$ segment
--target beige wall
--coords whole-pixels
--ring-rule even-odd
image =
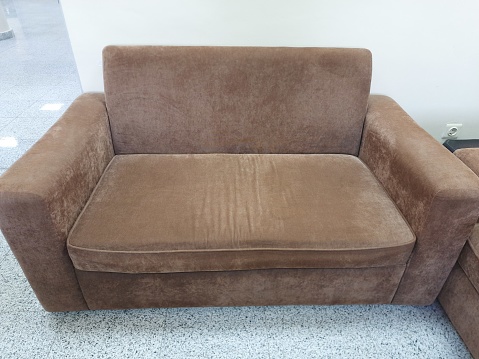
[[[101,49],[108,44],[216,45],[365,47],[373,51],[373,73],[372,92],[386,94],[393,97],[424,127],[439,140],[446,123],[463,123],[461,138],[479,137],[479,11],[479,0],[464,0],[457,2],[442,0],[294,0],[244,0],[240,1],[220,0],[142,0],[128,1],[106,0],[61,0],[82,84],[84,91],[102,90]]]

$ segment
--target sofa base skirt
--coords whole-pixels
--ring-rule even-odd
[[[454,326],[468,348],[474,358],[479,358],[479,337],[478,333],[479,323],[479,294],[466,275],[460,266],[456,264],[441,292],[439,296],[439,301]]]
[[[79,282],[89,309],[120,309],[170,307],[242,306],[297,305],[382,304],[391,303],[406,266],[401,265],[386,267],[350,269],[280,269],[216,272],[171,273],[157,274],[131,274],[81,271],[76,269]]]

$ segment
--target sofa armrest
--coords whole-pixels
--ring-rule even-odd
[[[460,161],[412,120],[393,100],[387,97],[375,95],[370,97],[359,157],[370,168],[394,201],[416,235],[417,241],[394,299],[392,303],[426,305],[434,301],[453,267],[467,238],[470,234],[479,215],[479,178]]]
[[[81,95],[47,133],[0,177],[0,227],[13,252],[43,307],[49,311],[63,311],[88,309],[77,281],[74,269],[66,249],[66,239],[71,228],[107,165],[114,156],[107,113],[103,93]]]

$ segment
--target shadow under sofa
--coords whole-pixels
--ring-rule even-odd
[[[90,93],[80,96],[52,128],[0,178],[0,227],[43,307],[49,311],[139,308],[147,307],[387,303],[425,305],[433,302],[450,272],[479,215],[479,178],[417,125],[391,98],[370,94],[371,53],[363,49],[110,46],[103,50],[105,93]]]

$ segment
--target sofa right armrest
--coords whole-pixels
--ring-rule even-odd
[[[79,286],[72,263],[66,250],[66,240],[69,232],[101,176],[114,154],[112,144],[108,118],[103,94],[99,93],[82,94],[47,133],[0,177],[0,227],[13,253],[17,259],[40,302],[47,311],[64,311],[88,309]]]
[[[427,305],[434,301],[458,258],[464,244],[470,234],[479,215],[479,179],[444,147],[413,121],[395,101],[385,96],[373,95],[370,96],[359,157],[371,170],[386,190],[411,227],[416,236],[417,240],[398,289],[393,300],[394,304]]]

